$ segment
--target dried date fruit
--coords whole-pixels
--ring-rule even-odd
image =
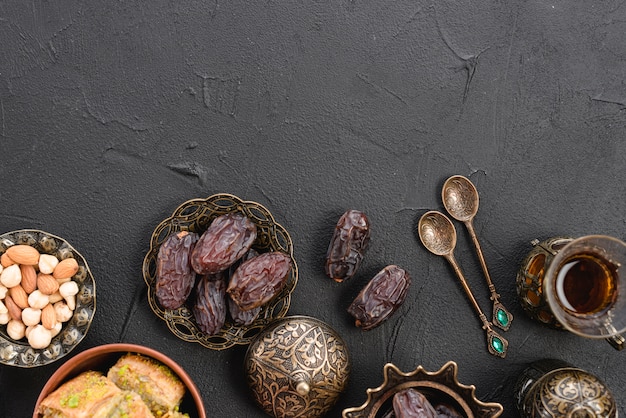
[[[436,416],[439,418],[463,418],[461,414],[460,414],[451,406],[447,404],[438,404],[434,406],[434,408],[438,415]]]
[[[241,264],[236,270],[231,278],[227,291],[234,302],[243,310],[249,310],[263,305],[268,302],[280,292],[286,283],[290,271],[292,267],[291,259],[287,254],[280,252],[267,252],[259,255]]]
[[[233,322],[238,325],[251,325],[258,316],[262,308],[262,306],[247,310],[242,310],[228,295],[227,300],[228,309]],[[233,277],[232,276],[241,263],[256,257],[259,253],[252,247],[243,257],[230,267],[229,272],[229,277]]]
[[[418,391],[412,388],[408,388],[397,392],[393,397],[393,406],[395,417],[400,418],[437,418],[438,414],[425,396]]]
[[[360,292],[348,308],[348,313],[354,317],[356,326],[365,330],[369,330],[378,326],[386,320],[401,306],[405,299],[411,282],[411,277],[406,271],[395,265],[389,265],[376,274]]]
[[[226,270],[247,252],[251,247],[257,235],[256,225],[244,215],[237,213],[229,213],[215,218],[199,239],[191,254],[191,263],[194,270],[199,274],[214,274]]]
[[[339,283],[354,276],[361,263],[370,241],[370,232],[369,221],[367,217],[364,213],[357,210],[347,210],[340,218],[336,226],[327,251],[325,265],[326,275]]]
[[[225,274],[219,273],[215,275],[207,275],[200,277],[196,286],[195,295],[195,302],[192,309],[196,323],[203,332],[209,335],[214,335],[218,333],[225,324],[227,308],[226,305],[226,292],[227,282]]]
[[[183,305],[189,296],[193,288],[196,276],[195,272],[192,268],[190,261],[190,255],[198,239],[198,234],[186,231],[182,231],[171,235],[161,244],[157,257],[156,276],[156,296],[160,304],[167,309],[176,309]]]
[[[252,309],[246,310],[241,309],[237,303],[233,301],[229,295],[227,299],[228,310],[233,321],[237,325],[244,325],[244,326],[252,324],[255,321],[262,309],[262,305]]]

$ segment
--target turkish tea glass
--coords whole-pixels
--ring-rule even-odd
[[[600,235],[593,235],[574,239],[560,250],[549,265],[545,275],[544,288],[546,299],[556,319],[566,329],[580,336],[591,338],[612,338],[626,331],[626,292],[624,288],[626,282],[623,267],[626,262],[626,243],[616,238]]]

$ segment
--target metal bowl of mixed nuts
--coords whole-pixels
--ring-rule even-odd
[[[243,200],[231,194],[216,194],[204,199],[194,199],[184,202],[167,218],[158,224],[151,236],[149,249],[143,261],[143,276],[148,288],[148,301],[153,312],[164,321],[173,334],[184,341],[198,343],[210,349],[221,350],[237,345],[249,344],[271,321],[285,316],[290,306],[291,296],[298,279],[298,268],[294,257],[292,240],[285,228],[275,221],[268,209],[256,202]]]
[[[91,324],[96,308],[95,280],[83,256],[64,239],[43,231],[24,229],[0,234],[0,364],[28,368],[49,364],[69,354],[84,338]]]

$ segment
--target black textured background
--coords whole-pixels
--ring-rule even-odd
[[[460,382],[475,385],[479,399],[503,403],[506,417],[515,417],[512,386],[527,362],[546,357],[560,358],[599,375],[616,394],[621,415],[626,414],[624,355],[604,343],[544,328],[526,317],[516,299],[514,276],[533,238],[600,233],[624,238],[625,212],[626,3],[622,0],[536,1],[257,1],[0,1],[0,232],[32,227],[65,237],[86,257],[97,280],[98,307],[91,331],[75,352],[100,344],[126,341],[156,348],[183,364],[200,388],[210,417],[261,417],[241,376],[245,347],[217,352],[177,340],[148,308],[141,266],[153,228],[185,200],[225,192],[262,203],[291,234],[301,275],[288,313],[312,315],[332,325],[347,342],[354,362],[349,386],[330,416],[365,402],[365,389],[381,384],[383,364],[391,361],[406,372],[420,365],[435,371],[450,359],[458,362]],[[481,205],[475,224],[495,283],[516,320],[507,334],[511,350],[505,360],[489,356],[479,324],[445,260],[426,252],[415,233],[418,218],[425,210],[441,208],[440,186],[452,173],[468,176],[480,191]],[[414,278],[405,304],[385,325],[366,333],[355,328],[344,310],[362,285],[383,266],[394,263],[406,268]],[[358,277],[339,285],[323,275],[323,259],[336,220],[348,207],[366,211],[372,223],[372,244]],[[29,417],[38,393],[59,363],[31,370],[0,366],[0,417]],[[488,301],[476,259],[465,230],[457,222],[459,239],[456,255],[487,311]]]

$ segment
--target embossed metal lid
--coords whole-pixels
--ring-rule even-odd
[[[610,390],[598,377],[589,372],[573,367],[562,367],[550,371],[546,373],[534,383],[526,393],[521,406],[520,414],[525,417],[550,417],[557,416],[567,418],[616,418],[618,414],[616,402]]]
[[[350,360],[346,345],[340,336],[330,326],[315,318],[304,316],[291,316],[274,321],[249,345],[245,360],[245,369],[249,386],[258,405],[267,413],[278,418],[299,416],[316,417],[322,416],[332,408],[347,385],[350,369]]]

